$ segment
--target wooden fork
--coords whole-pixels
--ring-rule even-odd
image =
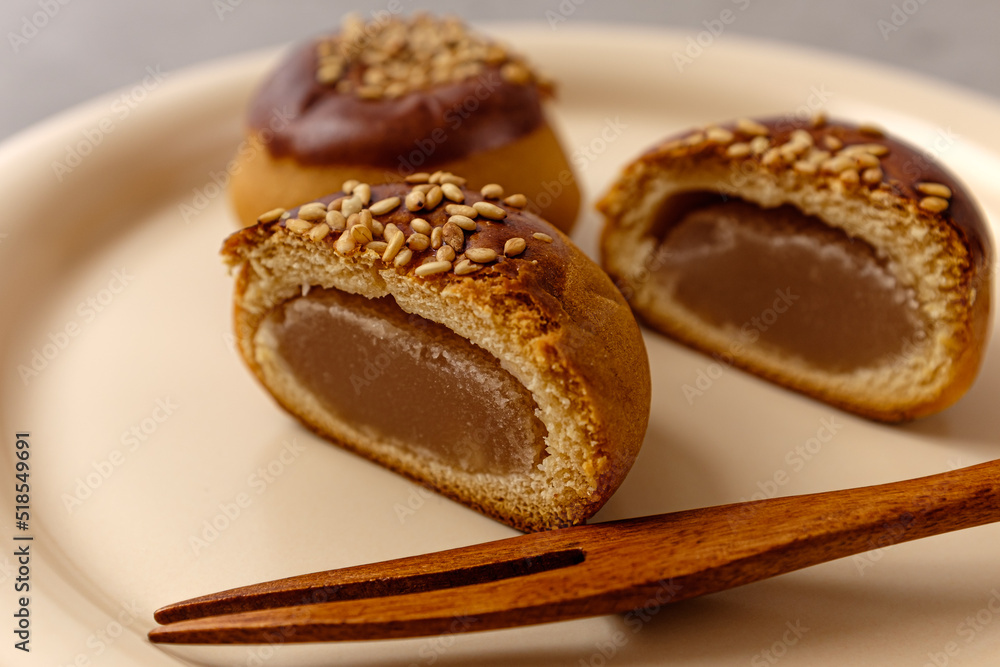
[[[888,545],[1000,521],[1000,460],[910,481],[840,491],[727,505],[536,533],[424,555],[282,579],[208,595],[160,608],[153,617],[164,625],[149,632],[150,641],[169,643],[244,643],[305,642],[397,638],[497,629],[614,613],[693,598]]]

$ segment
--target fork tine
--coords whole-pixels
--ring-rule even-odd
[[[391,596],[464,586],[521,576],[576,564],[586,558],[582,550],[566,542],[565,536],[554,533],[538,533],[439,552],[430,557],[423,555],[303,575],[231,589],[171,604],[154,612],[154,619],[161,623],[171,623],[203,617],[309,604]]]
[[[496,629],[624,611],[662,595],[664,583],[649,566],[621,569],[614,554],[617,538],[633,534],[655,537],[646,529],[661,519],[650,517],[531,534],[441,552],[289,578],[226,591],[164,607],[153,615],[165,625],[148,633],[151,641],[165,643],[261,643],[352,640],[414,637],[446,633]]]
[[[591,614],[588,601],[593,592],[573,585],[580,580],[576,567],[544,571],[520,577],[465,586],[461,592],[445,589],[385,597],[338,601],[199,618],[169,624],[149,632],[149,640],[160,643],[271,643],[387,639],[490,630],[577,618]],[[624,599],[619,609],[602,602],[600,614],[631,609],[635,603]]]

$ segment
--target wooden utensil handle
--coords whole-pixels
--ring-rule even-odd
[[[1000,461],[995,461],[928,477],[868,487],[736,504],[603,524],[612,530],[601,540],[609,557],[617,551],[620,562],[639,561],[644,572],[628,573],[648,583],[634,590],[637,600],[657,581],[672,580],[677,590],[675,601],[741,585],[828,561],[924,537],[1000,521]],[[621,543],[626,533],[630,536],[628,551],[637,550],[634,554],[624,554],[614,543]]]

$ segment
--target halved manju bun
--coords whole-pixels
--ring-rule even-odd
[[[986,225],[973,200],[958,180],[930,157],[873,127],[817,119],[744,120],[694,130],[663,142],[629,165],[598,206],[606,217],[601,260],[642,321],[662,333],[775,382],[860,415],[887,421],[907,420],[939,411],[956,401],[974,382],[989,334],[993,251]]]
[[[463,179],[447,172],[410,178],[411,182],[372,186],[352,180],[341,191],[287,212],[275,209],[227,240],[222,254],[239,271],[235,294],[235,324],[240,353],[254,374],[282,406],[321,436],[521,530],[540,530],[581,523],[599,509],[623,480],[642,444],[650,403],[650,376],[642,335],[624,299],[602,270],[549,223],[506,202],[515,201],[498,184],[487,184],[481,192],[465,189]],[[434,187],[444,195],[437,201],[427,201]]]

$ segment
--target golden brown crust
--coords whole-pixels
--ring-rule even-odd
[[[666,140],[631,163],[597,206],[608,220],[602,235],[602,263],[628,297],[639,317],[654,328],[707,353],[719,353],[723,337],[710,335],[669,308],[654,305],[653,289],[642,279],[645,239],[662,238],[663,231],[652,224],[663,201],[679,191],[698,190],[740,197],[768,208],[788,203],[871,245],[888,260],[899,281],[915,290],[923,313],[933,329],[920,354],[900,367],[853,378],[816,375],[763,354],[735,355],[734,364],[770,380],[858,414],[885,421],[900,421],[930,414],[951,405],[969,388],[979,369],[989,332],[993,252],[986,224],[970,194],[956,178],[927,155],[873,127],[816,119],[812,121],[781,119],[744,120],[697,129]]]
[[[508,191],[524,194],[528,201],[526,209],[550,222],[566,233],[571,232],[579,211],[580,193],[573,173],[551,127],[544,122],[539,128],[509,144],[475,153],[455,161],[419,167],[423,171],[446,171],[463,174],[471,188],[479,188],[491,182],[501,182]],[[369,183],[399,182],[416,171],[411,169],[401,170],[359,165],[303,165],[289,157],[277,158],[271,155],[255,134],[247,138],[246,148],[237,155],[229,188],[229,195],[241,227],[255,224],[258,213],[276,207],[290,208],[302,202],[317,199],[340,188],[341,184],[352,177]]]
[[[383,260],[386,231],[369,250],[358,244],[349,250],[337,232],[316,240],[309,234],[323,223],[293,223],[301,209],[289,212],[291,216],[260,223],[229,236],[222,250],[228,262],[241,268],[236,287],[235,325],[242,355],[255,374],[272,390],[257,358],[255,336],[261,322],[275,306],[301,293],[302,285],[339,288],[371,296],[392,295],[404,310],[443,324],[493,354],[533,393],[548,431],[547,455],[539,469],[521,478],[475,480],[371,443],[348,442],[335,437],[294,401],[278,398],[285,408],[326,437],[479,510],[525,531],[577,524],[595,513],[622,481],[640,447],[647,423],[650,392],[648,365],[639,329],[624,300],[604,273],[556,229],[530,213],[465,188],[462,206],[492,204],[506,214],[502,221],[475,216],[475,229],[462,231],[462,240],[441,234],[461,249],[445,271],[419,276],[438,253],[433,247],[412,250],[412,258],[403,267]],[[395,225],[408,240],[416,234],[414,218],[418,216],[435,229],[445,230],[451,218],[443,202],[432,210],[408,211],[404,202],[413,185],[386,184],[371,187],[371,204],[398,197],[401,203],[373,217],[374,227]],[[497,258],[464,275],[454,270],[477,249],[497,252]],[[342,202],[346,196],[343,192],[320,199],[325,203]],[[511,239],[523,239],[523,250]]]

